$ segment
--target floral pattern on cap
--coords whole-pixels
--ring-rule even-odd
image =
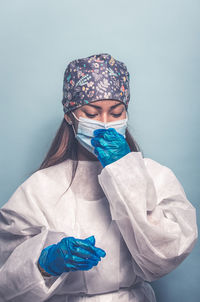
[[[125,64],[115,59],[109,54],[103,53],[75,60],[69,63],[64,73],[63,90],[63,97],[62,101],[64,114],[65,113],[72,111],[91,102],[106,99],[118,100],[124,103],[127,109],[130,98],[130,90],[129,86],[130,76]]]

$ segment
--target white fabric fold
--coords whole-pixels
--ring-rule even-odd
[[[135,273],[145,280],[152,281],[172,271],[191,251],[197,239],[196,210],[188,200],[182,186],[172,171],[166,167],[149,158],[143,158],[141,152],[131,152],[117,161],[106,166],[98,177],[101,186],[109,202],[112,218],[116,222],[132,256]]]
[[[99,161],[80,161],[72,186],[67,190],[71,177],[72,160],[67,160],[54,166],[37,171],[21,184],[0,210],[0,302],[40,302],[44,301],[55,302],[79,302],[83,301],[98,302],[113,301],[128,302],[155,302],[155,296],[151,287],[145,280],[152,281],[169,272],[173,269],[188,255],[195,243],[197,236],[197,232],[195,210],[188,200],[181,185],[171,170],[150,159],[143,159],[140,152],[132,152],[117,161],[103,168]],[[72,236],[82,239],[94,235],[96,240],[95,245],[106,251],[106,257],[90,270],[65,273],[57,277],[44,277],[40,272],[37,264],[42,249],[61,240],[63,237]]]
[[[25,297],[33,301],[42,301],[49,296],[56,286],[56,282],[61,283],[63,279],[67,277],[67,274],[56,277],[57,276],[46,277],[42,276],[38,268],[38,260],[42,249],[51,244],[56,243],[62,239],[66,234],[63,232],[57,232],[54,230],[50,230],[46,219],[41,210],[31,197],[26,189],[24,189],[22,184],[15,192],[6,205],[4,205],[0,211],[0,296],[0,301],[27,301]]]

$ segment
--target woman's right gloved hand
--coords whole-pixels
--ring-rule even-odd
[[[85,239],[77,239],[73,237],[66,237],[56,244],[51,245],[42,250],[40,257],[38,262],[41,268],[42,268],[48,273],[52,275],[57,276],[65,272],[81,270],[88,270],[97,265],[101,258],[101,257],[105,257],[106,254],[105,251],[99,248],[95,247],[95,240],[94,235]]]

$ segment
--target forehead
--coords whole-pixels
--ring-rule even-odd
[[[105,99],[107,100],[102,100],[94,101],[88,104],[81,107],[81,108],[85,107],[83,108],[93,107],[99,109],[96,107],[99,107],[103,109],[104,108],[108,108],[112,107],[116,105],[119,105],[116,107],[120,107],[120,105],[124,105],[125,104],[118,100],[109,100]]]

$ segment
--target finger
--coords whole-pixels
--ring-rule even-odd
[[[81,264],[80,264],[76,266],[77,270],[89,270],[94,266],[91,264],[87,265]]]
[[[103,147],[96,147],[95,150],[95,152],[97,155],[98,156],[102,159],[108,159],[110,156],[110,151],[102,148]]]
[[[97,260],[97,261],[101,260],[99,256],[97,256],[93,253],[87,250],[86,249],[79,246],[80,247],[75,247],[73,251],[73,255],[74,254],[82,258],[86,259],[90,258],[89,259]]]
[[[108,146],[108,142],[105,138],[101,137],[97,137],[99,138],[94,138],[92,139],[94,143],[94,146],[97,147],[99,146],[100,147],[106,148]]]
[[[103,138],[109,141],[115,140],[119,139],[118,138],[119,133],[113,128],[111,128],[107,129],[107,131],[103,134]]]
[[[101,257],[105,257],[105,251],[101,249],[91,245],[89,246],[85,246],[86,250],[88,248],[90,252],[91,250],[94,254],[95,255]]]
[[[95,147],[94,151],[95,153],[96,154],[102,156],[100,157],[104,157],[104,149],[101,148],[103,147]]]
[[[100,136],[107,130],[105,129],[96,129],[95,131],[94,129],[93,135],[96,136]]]
[[[125,139],[124,135],[123,135],[115,129],[114,128],[110,128],[110,129],[114,129],[116,131],[111,132],[118,138],[122,138]],[[109,130],[109,129],[108,128],[108,130]]]
[[[76,243],[81,245],[80,246],[85,248],[87,250],[94,253],[94,255],[102,257],[103,256],[105,256],[105,252],[103,250],[85,242],[85,240],[79,239],[77,239]]]
[[[95,237],[93,236],[91,236],[87,238],[84,240],[88,241],[93,245],[95,245]]]
[[[103,138],[109,141],[109,140],[116,139],[117,135],[119,134],[116,130],[115,128],[110,128],[106,129],[97,129],[99,130],[103,130],[98,132],[97,133],[97,135],[94,135],[94,139],[97,139],[97,143],[100,138]],[[94,133],[96,133],[95,131],[97,131],[97,130],[94,131]]]
[[[116,135],[112,133],[106,132],[108,133],[103,133],[105,134],[101,136],[103,137],[95,137],[91,139],[91,143],[95,148],[100,147],[104,149],[109,149],[118,146],[121,141],[121,140],[123,136],[123,140],[124,139],[123,135],[121,138],[121,134]]]
[[[91,252],[95,253],[93,254],[100,257],[105,257],[105,251],[99,248],[92,245],[88,245],[87,243],[83,242],[82,241],[82,246],[83,246]]]
[[[96,266],[99,262],[100,261],[95,261],[91,259],[89,260],[91,265],[94,266]]]
[[[97,138],[95,137],[91,139],[91,143],[94,147],[99,146],[100,146],[99,137]]]
[[[67,273],[70,269],[70,271],[76,271],[77,269],[77,268],[74,264],[66,263],[65,266]]]
[[[102,249],[97,247],[95,247],[96,254],[101,257],[105,257],[106,256],[106,252]]]
[[[92,246],[90,242],[91,241],[89,241],[85,239],[76,239],[76,242],[73,244],[76,246],[80,246],[86,248],[88,249],[86,250],[90,250],[91,245]]]
[[[83,265],[92,266],[96,266],[97,265],[99,261],[95,261],[90,259],[85,259],[84,263],[74,263],[74,265],[79,266],[85,266]]]
[[[99,261],[100,260],[92,258],[88,259],[84,258],[74,255],[73,255],[70,257],[65,256],[65,261],[70,261],[73,265],[73,263],[80,264],[78,263],[82,264],[86,264],[90,263],[90,261],[95,263]]]
[[[116,135],[118,135],[118,133],[116,129],[114,128],[108,128],[107,131],[108,132],[111,134]]]
[[[80,257],[76,255],[66,255],[64,259],[66,263],[68,262],[73,264],[74,263],[85,263],[85,258]]]

